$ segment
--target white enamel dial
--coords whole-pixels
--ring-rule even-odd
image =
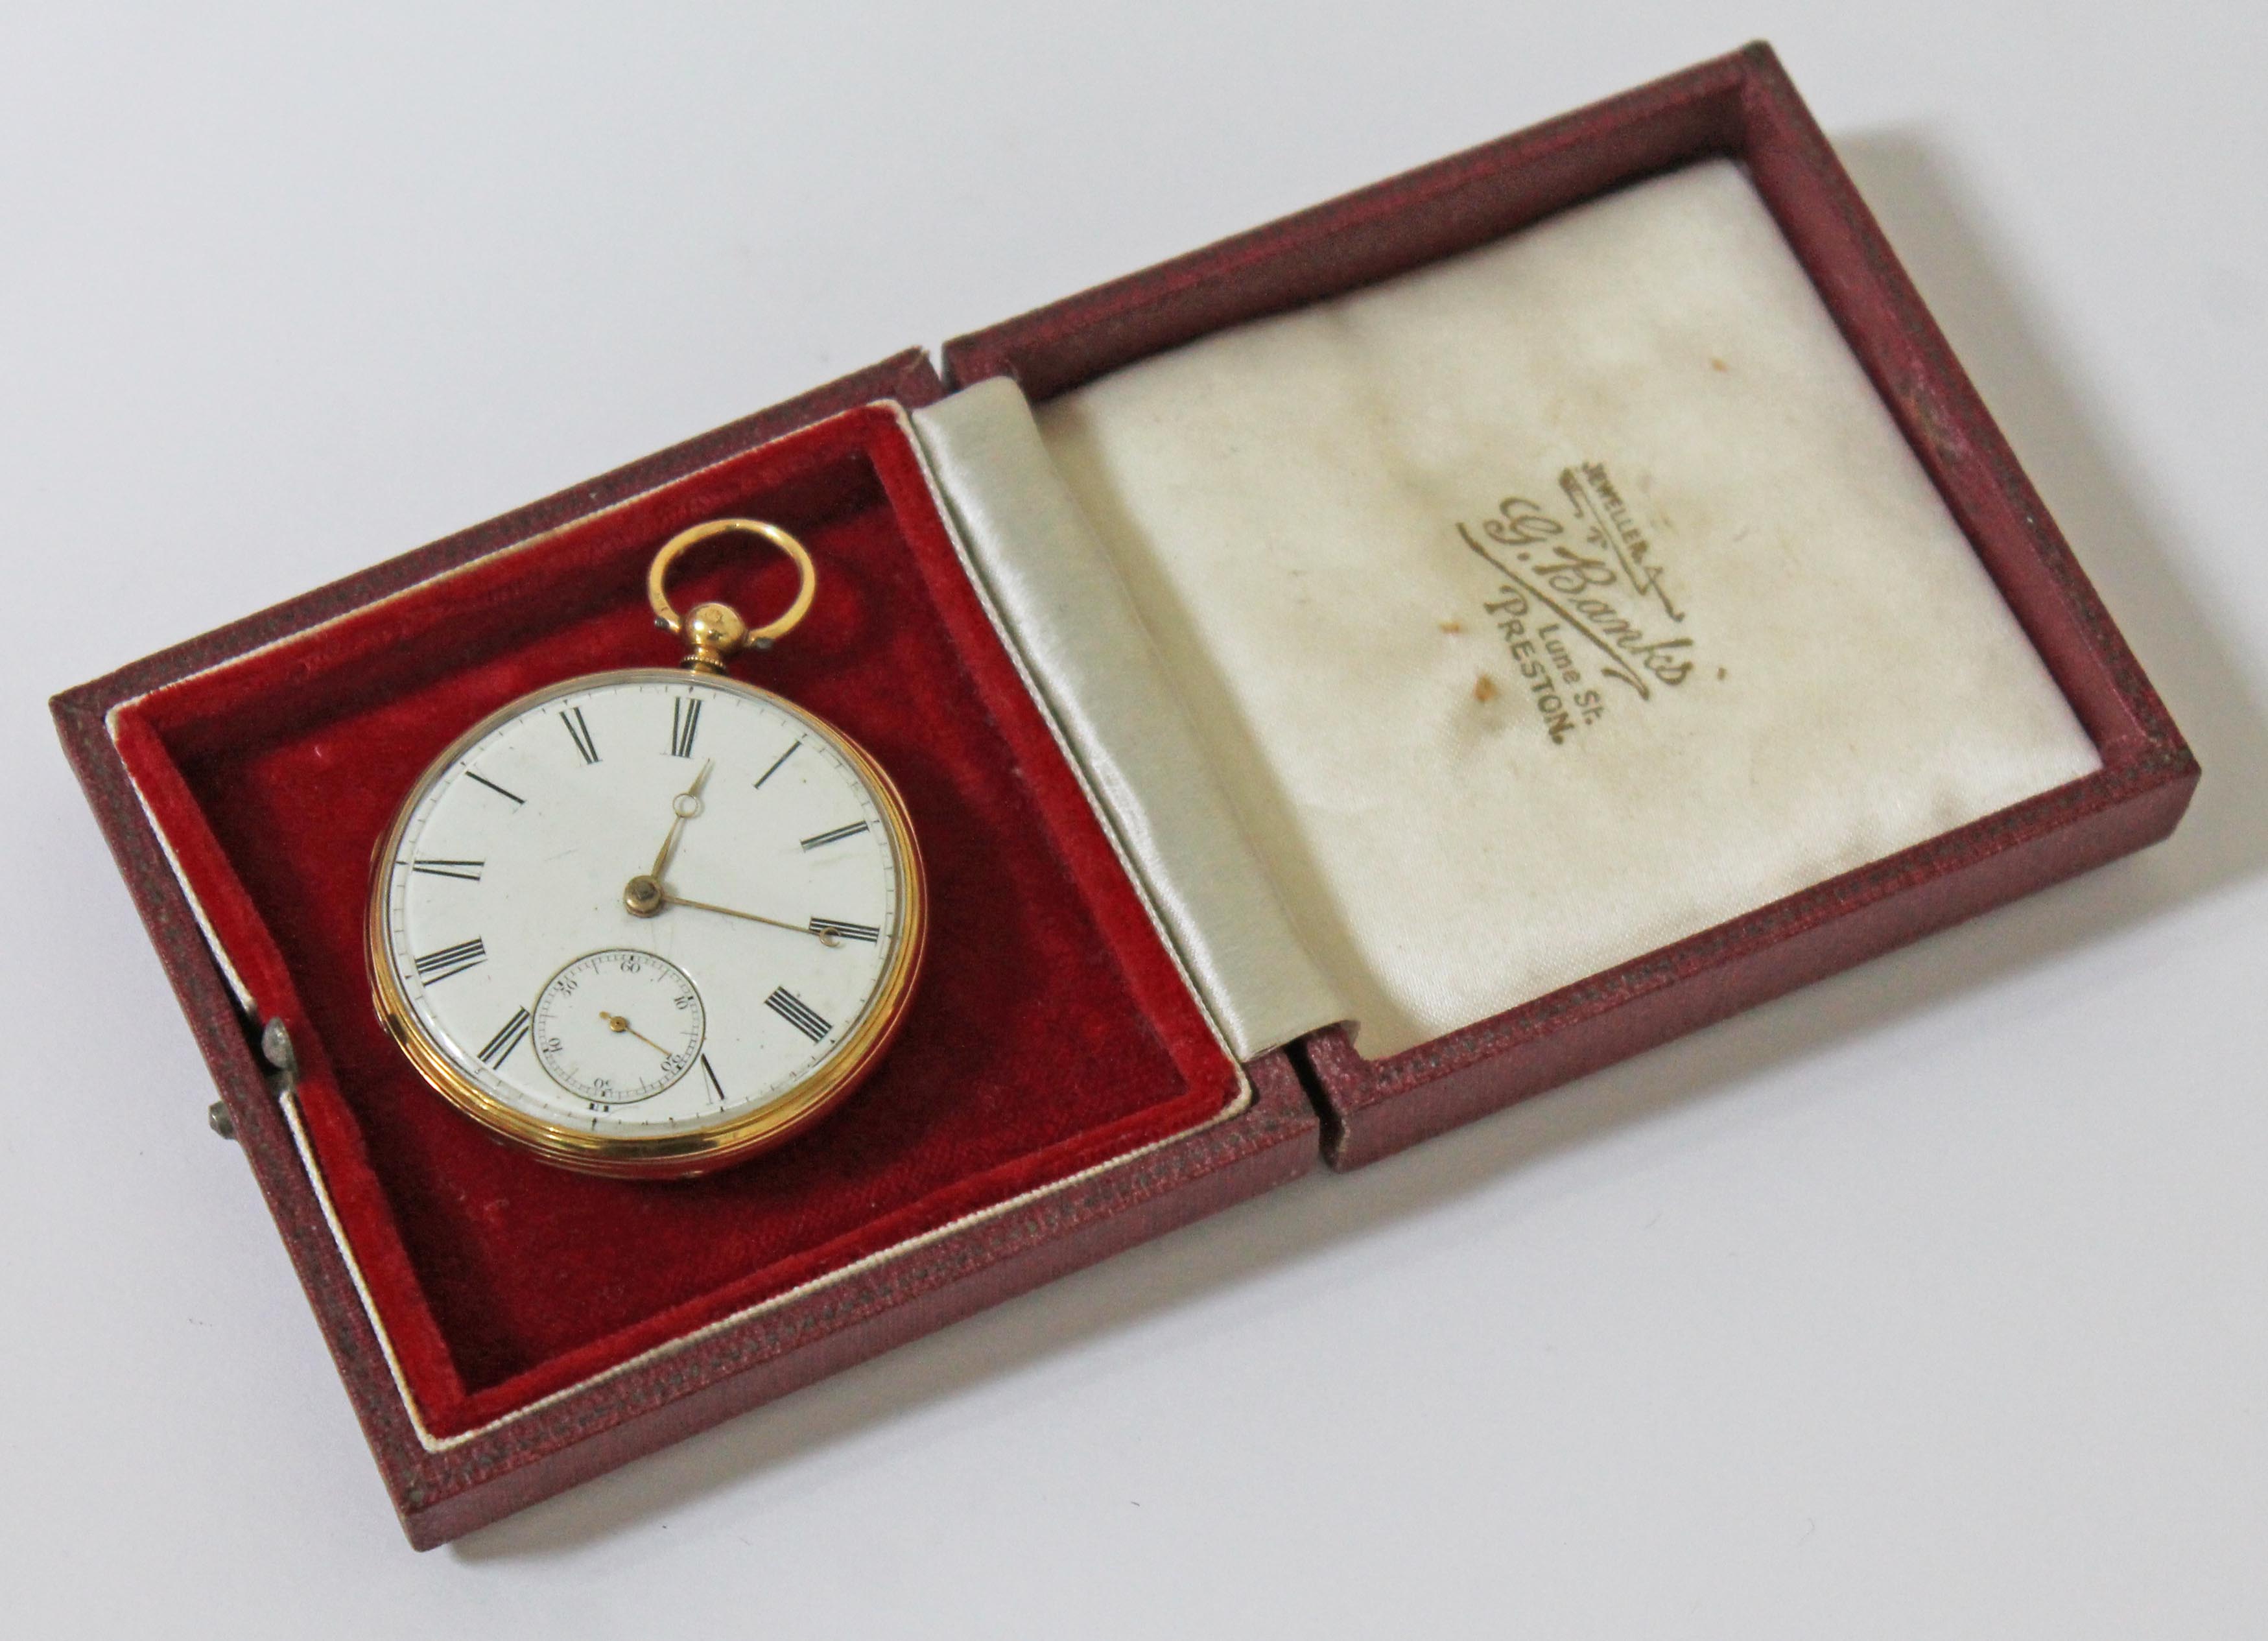
[[[475,732],[409,795],[374,888],[372,951],[382,1005],[397,1017],[397,1034],[442,1063],[436,1085],[460,1079],[479,1091],[474,1108],[503,1107],[504,1126],[635,1142],[710,1134],[807,1093],[842,1060],[873,1049],[878,1010],[902,1005],[893,990],[911,984],[907,939],[918,940],[918,865],[895,798],[871,763],[824,725],[777,698],[725,680],[641,669],[593,676],[526,699]]]

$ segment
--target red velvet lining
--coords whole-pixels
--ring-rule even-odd
[[[327,1187],[426,1428],[453,1434],[911,1237],[1198,1124],[1223,1109],[1235,1078],[965,578],[897,412],[878,405],[821,423],[121,709],[113,722],[121,752],[225,953],[265,1014],[287,1019],[301,1051],[300,1104]],[[523,692],[582,672],[674,660],[676,643],[653,629],[639,586],[653,548],[688,522],[746,512],[797,529],[821,564],[821,597],[793,638],[739,670],[836,721],[873,752],[902,786],[921,838],[935,902],[929,961],[904,1032],[882,1067],[837,1115],[786,1148],[715,1179],[665,1185],[567,1174],[494,1141],[428,1089],[379,1028],[370,1002],[360,939],[371,852],[412,779],[463,726]],[[728,595],[751,614],[783,601],[780,571],[725,551],[695,564],[681,592]]]

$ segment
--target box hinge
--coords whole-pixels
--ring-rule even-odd
[[[258,1041],[260,1054],[269,1068],[262,1078],[269,1094],[279,1101],[295,1090],[298,1078],[298,1061],[289,1027],[281,1017],[269,1018],[261,1028]],[[233,1141],[238,1137],[234,1120],[223,1101],[215,1100],[208,1107],[208,1122],[213,1131],[222,1138]]]

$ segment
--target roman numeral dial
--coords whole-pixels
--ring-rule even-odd
[[[784,767],[802,744],[799,740],[789,745],[764,770],[753,784],[759,791]]]
[[[490,1066],[500,1068],[516,1047],[526,1039],[532,1029],[532,1017],[525,1007],[516,1012],[480,1051],[479,1058]]]
[[[561,714],[561,719],[577,752],[586,765],[598,763],[600,757],[582,707],[570,707]]]
[[[867,757],[809,714],[757,689],[680,672],[634,669],[574,680],[516,702],[438,755],[379,849],[371,898],[371,969],[381,1011],[429,1082],[475,1118],[516,1137],[541,1130],[555,1159],[590,1146],[673,1146],[685,1158],[685,1137],[803,1121],[814,1090],[845,1087],[906,1008],[924,925],[917,861],[901,802]]]
[[[783,987],[775,989],[765,1000],[767,1006],[809,1040],[815,1042],[823,1040],[832,1028],[828,1021],[799,997]]]
[[[487,961],[483,939],[476,937],[414,959],[414,969],[419,979],[429,986],[467,972]]]
[[[411,870],[417,873],[470,882],[478,882],[485,862],[476,859],[453,859],[420,858],[409,863]]]
[[[697,734],[703,702],[696,696],[672,699],[671,755],[681,758],[691,758]]]

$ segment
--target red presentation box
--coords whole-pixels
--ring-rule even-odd
[[[953,342],[942,381],[919,350],[126,667],[55,699],[58,728],[210,1064],[413,1544],[437,1544],[832,1372],[1309,1170],[1357,1166],[2157,839],[2178,821],[2198,767],[1776,60],[1760,45]],[[1239,1066],[1212,1022],[961,551],[907,415],[964,385],[1011,374],[1035,403],[1176,344],[1422,267],[1627,183],[1710,155],[1740,159],[1907,439],[2102,755],[2100,771],[1464,1029],[1375,1062],[1332,1027]],[[929,969],[898,1047],[842,1114],[769,1158],[711,1180],[660,1186],[571,1175],[494,1142],[422,1086],[372,1012],[360,937],[371,851],[410,781],[465,725],[529,689],[587,671],[676,659],[639,593],[653,549],[688,523],[740,513],[778,520],[828,565],[829,596],[762,676],[872,748],[904,790],[931,864],[936,914]],[[770,575],[718,562],[691,581],[767,607]]]

